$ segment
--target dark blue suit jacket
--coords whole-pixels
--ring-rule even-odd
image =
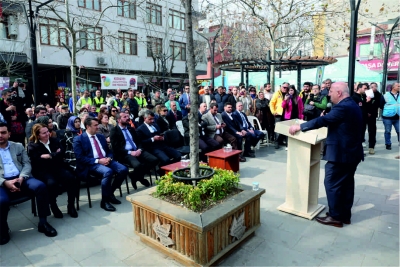
[[[301,124],[301,130],[304,132],[309,130],[316,129],[323,127],[328,127],[328,135],[325,143],[326,145],[323,160],[339,163],[357,163],[364,159],[364,155],[362,145],[362,127],[363,119],[361,111],[358,105],[349,97],[344,99],[334,106],[330,112],[324,116],[319,117],[308,122]]]
[[[93,152],[91,144],[87,133],[86,132],[81,135],[74,138],[73,145],[74,150],[77,164],[76,167],[76,172],[79,177],[86,178],[89,171],[89,167],[95,165],[95,160],[96,160],[93,156]],[[106,140],[104,136],[100,134],[96,134],[96,136],[100,142],[101,147],[102,147],[106,154],[106,157],[113,158],[113,155],[108,146]]]
[[[153,123],[153,125],[156,129],[157,131],[153,133],[150,132],[146,124],[144,122],[143,124],[139,126],[136,130],[137,135],[144,149],[151,150],[157,148],[161,148],[165,146],[164,142],[156,141],[158,142],[154,142],[150,139],[156,135],[160,135],[161,131],[157,124]]]
[[[187,116],[189,111],[189,110],[186,109],[186,107],[189,103],[189,101],[188,97],[186,93],[183,93],[179,99],[179,105],[181,109],[182,113],[182,117]]]
[[[227,127],[225,128],[228,132],[229,133],[233,135],[236,135],[236,132],[241,131],[241,129],[238,122],[235,120],[233,116],[232,117],[233,119],[230,118],[228,114],[225,111],[221,113],[221,116],[223,120],[226,124]],[[233,114],[232,112],[231,116]]]
[[[243,126],[243,120],[239,113],[241,111],[236,110],[236,111],[232,113],[232,116],[235,121],[237,121],[238,125],[240,126],[240,130],[244,130],[247,131],[248,129],[253,130],[255,130],[254,129],[250,123],[246,115],[242,112],[241,112],[243,115],[248,125],[247,129],[246,130]]]

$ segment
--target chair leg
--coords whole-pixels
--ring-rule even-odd
[[[92,208],[91,198],[90,195],[90,191],[88,182],[86,182],[87,192],[88,197],[89,207]]]
[[[79,210],[79,206],[80,192],[80,186],[78,186],[77,189],[76,204],[78,212]]]
[[[119,188],[120,196],[122,199],[122,193],[121,186]]]
[[[128,177],[125,178],[125,179],[127,190],[127,194],[130,194],[129,188]]]
[[[36,197],[34,195],[31,200],[31,206],[32,212],[34,215],[35,218],[37,215],[36,201]]]

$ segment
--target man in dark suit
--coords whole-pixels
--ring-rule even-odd
[[[190,102],[191,104],[190,97],[190,89],[189,85],[186,85],[184,91],[184,93],[180,96],[179,101],[179,105],[181,109],[182,113],[182,117],[185,116],[187,116],[190,110]],[[172,105],[171,108],[172,110]]]
[[[257,143],[265,137],[264,133],[258,130],[254,129],[254,128],[250,123],[246,115],[242,112],[243,108],[243,103],[239,101],[239,102],[236,103],[236,111],[232,112],[232,116],[235,121],[237,122],[240,128],[241,133],[245,134],[246,138],[246,143],[248,142],[247,140],[249,140],[250,145],[254,147],[258,144]],[[250,154],[246,154],[243,156],[255,157],[254,151],[250,150]]]
[[[157,165],[159,160],[154,156],[147,152],[143,150],[141,145],[138,141],[135,130],[129,127],[129,115],[125,113],[121,113],[116,115],[116,117],[118,124],[117,126],[112,128],[110,132],[110,138],[113,151],[115,156],[115,160],[125,164],[129,165],[134,168],[134,171],[130,177],[131,179],[133,188],[137,190],[136,182],[139,181],[143,186],[149,187],[150,185],[149,181],[144,178],[146,170]]]
[[[175,101],[171,101],[170,104],[170,109],[167,114],[167,119],[171,122],[176,125],[176,121],[182,120],[183,116],[183,112],[179,111],[177,108],[177,102]]]
[[[179,161],[181,156],[180,152],[166,145],[164,138],[161,134],[158,125],[154,123],[154,112],[146,111],[144,115],[144,123],[137,128],[137,132],[138,138],[141,142],[144,149],[158,158],[160,162],[159,166],[162,166]]]
[[[96,133],[98,129],[98,119],[91,117],[85,118],[84,125],[87,131],[81,135],[74,138],[73,146],[77,162],[76,173],[83,179],[87,179],[88,173],[90,172],[102,176],[101,189],[102,193],[101,208],[107,211],[114,211],[117,209],[111,204],[121,204],[121,201],[117,200],[114,195],[114,191],[121,186],[122,183],[128,174],[128,169],[124,166],[116,161],[113,160],[113,155],[109,149],[106,140],[104,136]]]
[[[10,199],[21,197],[20,192],[33,194],[36,198],[39,218],[38,231],[49,237],[53,237],[57,235],[57,231],[47,222],[47,217],[51,214],[50,212],[47,186],[42,182],[32,177],[31,172],[31,165],[26,151],[22,144],[10,141],[9,142],[10,133],[9,128],[6,123],[0,123],[0,208],[0,246],[8,243],[10,239],[9,229],[7,220],[9,209]]]
[[[176,124],[176,122],[174,118],[171,118],[171,116],[166,116],[170,113],[165,105],[162,105],[160,108],[160,114],[156,120],[156,124],[159,126],[161,133],[163,133],[168,130],[177,129]]]
[[[289,130],[290,134],[294,135],[297,131],[306,131],[323,127],[328,127],[328,133],[325,150],[323,157],[327,162],[325,166],[325,179],[324,181],[328,203],[329,211],[325,217],[319,217],[315,219],[320,223],[337,227],[343,227],[343,224],[351,224],[351,210],[354,199],[354,175],[358,165],[364,158],[362,144],[362,125],[363,121],[361,111],[357,103],[355,103],[349,95],[349,89],[345,83],[341,82],[336,82],[330,88],[329,96],[334,105],[331,111],[324,116],[322,116],[305,123],[292,125]]]
[[[232,104],[230,102],[226,102],[224,108],[224,112],[222,112],[221,116],[227,126],[226,129],[229,133],[235,137],[237,141],[237,145],[239,150],[242,150],[242,145],[244,137],[246,140],[243,153],[239,156],[245,160],[245,156],[251,157],[255,158],[255,155],[253,151],[251,151],[251,144],[253,143],[252,136],[247,134],[245,131],[242,131],[238,121],[233,118],[232,108]]]

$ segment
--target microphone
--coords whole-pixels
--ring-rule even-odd
[[[329,113],[330,112],[332,108],[332,104],[330,103],[328,103],[326,109],[325,110],[325,114]]]

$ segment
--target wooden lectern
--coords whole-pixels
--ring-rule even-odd
[[[312,130],[305,132],[297,132],[294,136],[289,134],[289,130],[290,126],[296,123],[300,124],[306,122],[301,120],[291,120],[276,123],[275,132],[288,136],[287,168],[286,187],[286,198],[285,203],[279,206],[278,210],[289,213],[312,220],[316,216],[323,210],[325,206],[317,203],[318,199],[320,164],[320,159],[321,143],[327,136],[327,128],[325,127],[316,130]]]

